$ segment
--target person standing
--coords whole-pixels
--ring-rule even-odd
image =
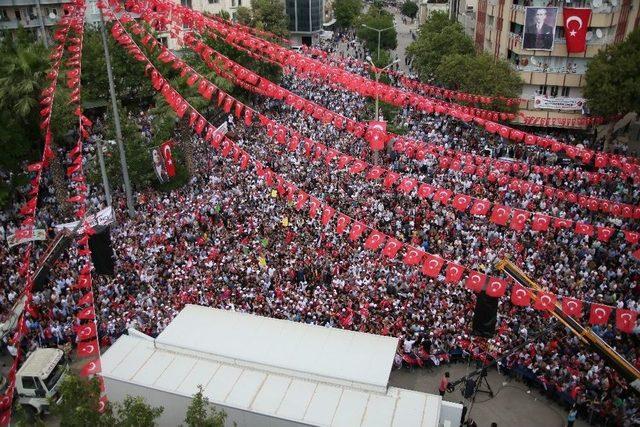
[[[567,427],[573,427],[575,421],[577,416],[577,409],[575,403],[571,408],[567,417]]]
[[[439,387],[439,392],[440,396],[444,397],[446,391],[449,384],[449,380],[450,374],[449,372],[445,372],[441,379]]]

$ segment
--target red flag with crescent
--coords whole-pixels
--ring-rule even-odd
[[[390,237],[382,251],[382,253],[386,256],[390,258],[395,258],[395,257],[400,249],[402,248],[403,244],[398,240],[392,237]]]
[[[437,278],[443,266],[445,261],[441,258],[437,256],[433,255],[427,253],[423,263],[422,273],[428,276],[433,278]]]
[[[530,293],[522,286],[518,284],[514,284],[514,285],[511,291],[511,301],[514,305],[521,306],[528,306],[530,303]]]
[[[351,220],[348,216],[341,213],[340,212],[336,221],[336,231],[338,234],[342,234],[347,226],[348,226]]]
[[[167,173],[169,177],[174,177],[176,172],[172,157],[171,146],[174,143],[170,140],[164,142],[161,146],[161,152],[164,160]]]
[[[562,309],[565,314],[572,317],[577,318],[582,315],[582,300],[566,297],[562,299]]]
[[[612,307],[604,305],[593,303],[590,310],[589,323],[592,325],[599,325],[606,324],[612,311]]]
[[[94,340],[86,342],[78,342],[77,353],[78,357],[88,357],[100,354],[99,353],[99,346],[97,340]]]
[[[460,281],[465,269],[464,267],[455,263],[449,262],[446,269],[445,276],[445,281],[449,283],[457,283]]]
[[[101,372],[101,364],[100,357],[96,359],[88,362],[81,368],[80,375],[84,377],[85,377],[96,374],[100,372]]]
[[[486,275],[475,271],[471,271],[465,282],[465,286],[469,289],[475,292],[481,291],[486,281]]]
[[[489,277],[488,283],[485,291],[488,296],[495,297],[501,297],[505,294],[507,286],[506,280],[499,278],[493,277]]]
[[[534,307],[539,310],[550,310],[554,308],[555,304],[557,298],[556,298],[555,294],[547,292],[540,292],[536,301],[535,302]]]
[[[373,230],[369,235],[366,240],[364,244],[364,248],[371,250],[377,250],[381,246],[385,239],[385,235],[377,230]]]
[[[626,333],[630,333],[634,330],[636,323],[637,317],[637,313],[635,310],[617,309],[616,312],[616,328],[621,331]]]
[[[578,53],[586,51],[586,39],[587,29],[590,22],[591,12],[591,8],[575,8],[563,7],[564,32],[565,32],[566,45],[568,53]]]
[[[94,322],[82,324],[76,326],[75,330],[77,335],[80,340],[85,340],[95,338],[97,334],[96,326]]]

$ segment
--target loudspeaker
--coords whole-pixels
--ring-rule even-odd
[[[110,235],[110,230],[108,226],[102,227],[94,227],[95,233],[89,237],[89,244],[91,252],[92,261],[94,265],[96,274],[114,275],[114,262],[113,258],[114,254],[111,244]]]
[[[472,323],[472,333],[475,335],[487,338],[492,337],[495,333],[495,329],[497,318],[498,298],[489,297],[485,292],[480,292],[477,297]]]

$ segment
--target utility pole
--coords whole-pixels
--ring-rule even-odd
[[[99,139],[97,139],[96,142],[98,157],[101,173],[107,206],[112,206],[112,200],[110,191],[110,187],[104,161],[102,141]]]
[[[44,24],[44,18],[42,12],[40,1],[41,0],[36,0],[37,14],[38,12],[39,22],[42,34],[44,46],[48,49],[49,46],[48,41],[46,30]]]
[[[363,25],[361,26],[377,32],[378,34],[377,56],[377,60],[379,63],[380,59],[380,51],[381,37],[381,33],[390,29],[394,29],[394,25],[383,29],[377,29],[369,26],[365,24],[361,24]]]
[[[129,216],[133,217],[135,213],[131,188],[122,136],[119,113],[117,105],[114,85],[106,32],[105,24],[102,9],[100,9],[101,32],[108,78],[111,101],[114,121],[116,141],[118,146],[122,173],[123,177],[125,193]]]

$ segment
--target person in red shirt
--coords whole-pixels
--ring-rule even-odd
[[[441,379],[439,387],[439,392],[440,396],[444,396],[446,391],[449,384],[449,380],[450,374],[449,372],[445,372]]]

